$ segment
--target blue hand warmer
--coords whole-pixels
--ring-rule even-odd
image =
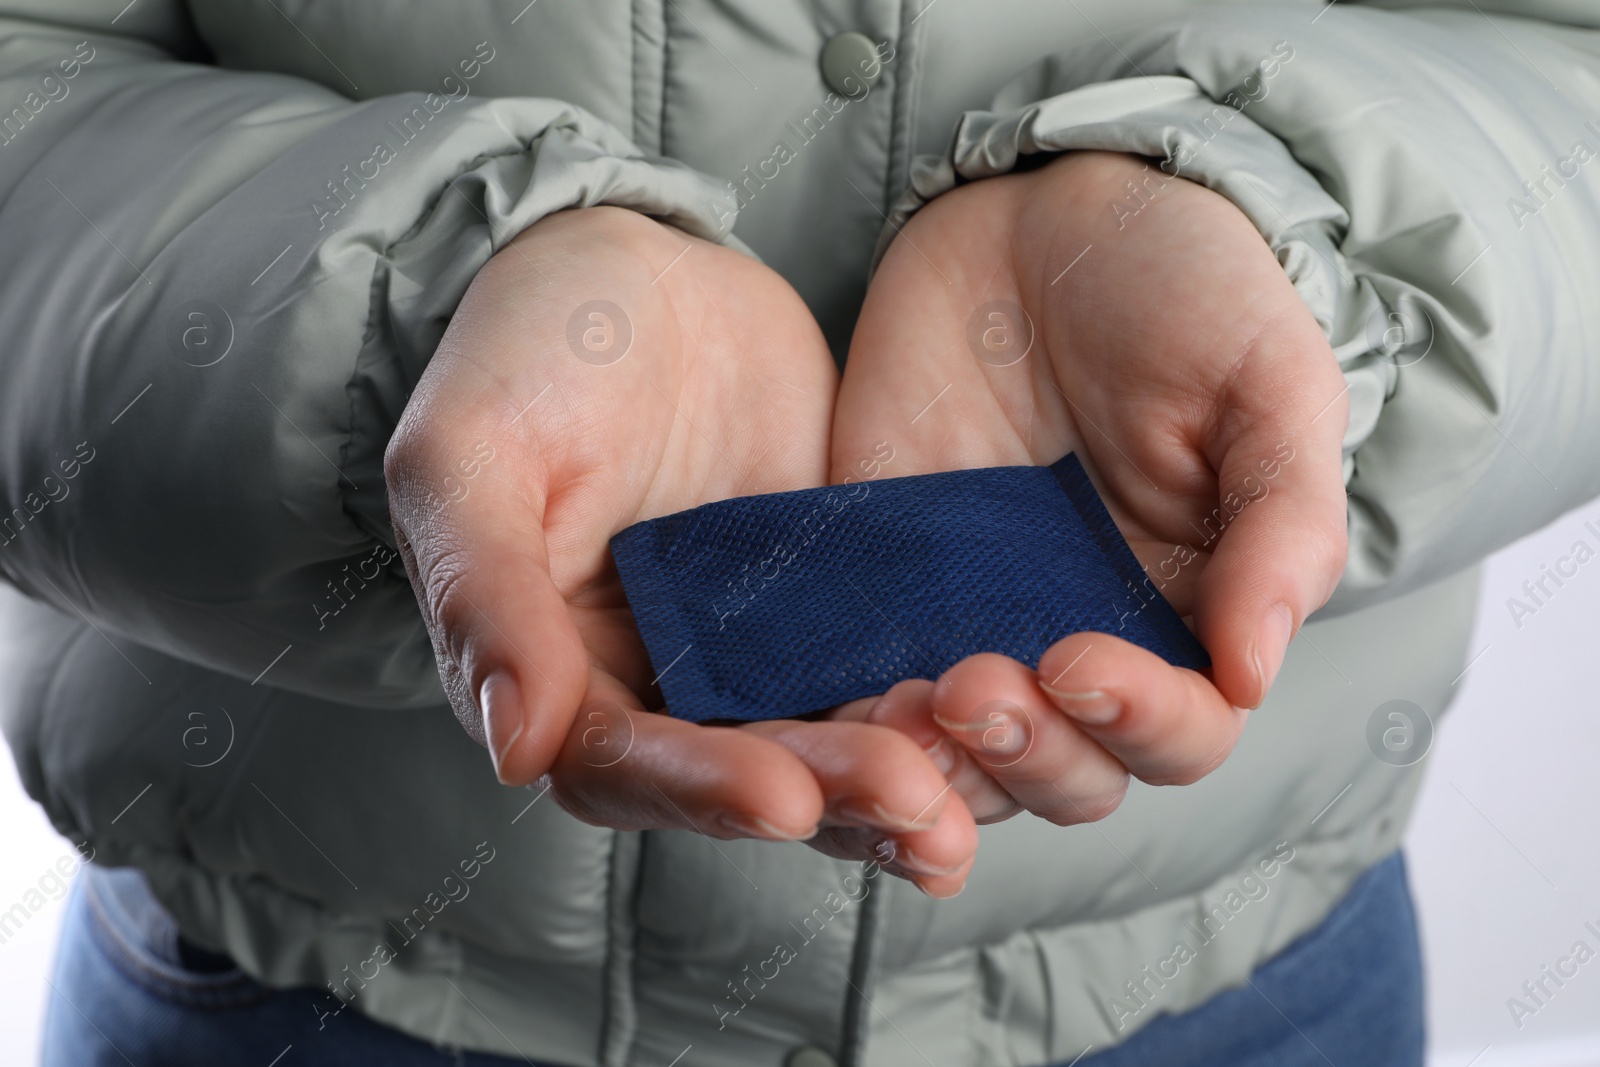
[[[756,720],[800,716],[885,691],[904,678],[936,678],[959,661],[978,652],[999,652],[1034,667],[1051,644],[1077,631],[1100,631],[1120,636],[1186,668],[1204,669],[1210,662],[1202,646],[1148,580],[1074,455],[1048,467],[1004,467],[950,472],[731,499],[633,525],[611,539],[614,558],[670,714],[689,720]]]

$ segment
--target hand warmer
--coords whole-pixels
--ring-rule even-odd
[[[1192,670],[1210,666],[1206,652],[1142,571],[1075,455],[1048,467],[1015,466],[950,472],[731,499],[632,525],[611,539],[612,552],[670,714],[690,721],[768,719],[800,716],[885,691],[904,678],[935,679],[959,661],[978,652],[999,652],[1034,667],[1051,644],[1077,631],[1115,634]]]

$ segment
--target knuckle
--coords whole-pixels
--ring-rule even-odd
[[[473,568],[465,550],[448,548],[434,553],[426,561],[419,556],[417,561],[422,607],[438,642],[453,659],[459,662],[464,651],[467,622],[476,612],[465,590],[466,581]]]
[[[1317,571],[1342,570],[1348,554],[1348,525],[1341,511],[1336,522],[1318,523],[1308,532],[1307,549],[1317,566]]]
[[[385,448],[383,465],[385,478],[392,492],[405,490],[411,486],[426,466],[427,444],[430,436],[423,424],[426,420],[413,409],[405,413]]]
[[[1349,548],[1348,528],[1346,523],[1341,523],[1334,527],[1319,531],[1318,546],[1322,563],[1321,572],[1327,575],[1326,590],[1323,597],[1324,603],[1342,578],[1348,560]]]
[[[389,494],[391,511],[397,523],[426,519],[437,514],[441,503],[451,497],[450,490],[461,457],[473,455],[474,436],[461,427],[444,430],[439,420],[431,418],[425,411],[409,408],[385,448],[383,463],[385,483]]]

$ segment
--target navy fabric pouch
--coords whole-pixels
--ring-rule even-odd
[[[1020,466],[966,470],[731,499],[633,525],[612,537],[611,548],[670,715],[686,720],[757,720],[800,716],[885,691],[904,678],[933,678],[978,651],[1002,653],[1034,667],[1051,644],[1077,631],[1114,633],[1191,670],[1210,666],[1203,648],[1148,579],[1073,454],[1048,467]]]

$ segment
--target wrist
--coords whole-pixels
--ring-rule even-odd
[[[1018,206],[1016,238],[1019,257],[1032,257],[1034,263],[1069,262],[1088,246],[1098,243],[1104,245],[1125,235],[1133,216],[1158,214],[1202,188],[1163,172],[1153,160],[1129,154],[1097,151],[1067,152],[1027,176],[1030,182]]]
[[[588,270],[602,263],[613,278],[627,278],[633,270],[643,274],[645,283],[654,278],[695,239],[684,232],[630,208],[608,205],[568,208],[544,217],[518,234],[485,265],[500,263],[524,272],[533,260],[548,264],[554,258],[564,273],[576,265]]]

